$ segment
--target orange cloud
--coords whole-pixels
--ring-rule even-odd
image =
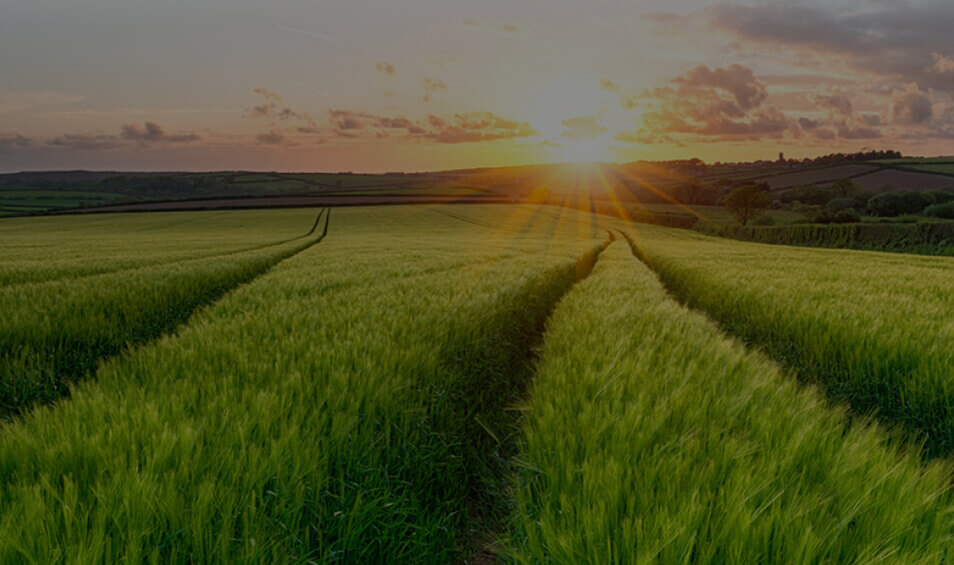
[[[136,141],[143,143],[151,143],[168,142],[173,143],[198,141],[201,137],[193,133],[167,134],[158,123],[146,121],[143,127],[133,124],[124,124],[121,129],[121,136],[123,140]]]
[[[797,134],[797,126],[777,107],[763,105],[768,95],[764,84],[757,80],[752,69],[735,64],[727,67],[713,69],[702,64],[673,79],[670,86],[660,87],[647,92],[642,97],[650,107],[643,115],[643,128],[635,134],[622,137],[621,141],[636,140],[642,143],[665,139],[677,134],[705,141],[740,139],[758,139],[764,136],[779,137],[790,131]]]
[[[448,89],[448,85],[442,80],[429,78],[425,77],[423,80],[425,94],[423,100],[426,102],[430,101],[432,93]]]
[[[401,116],[391,117],[356,111],[333,109],[329,113],[339,137],[356,139],[361,137],[384,138],[389,131],[404,129],[408,134],[404,137],[427,139],[440,143],[461,143],[490,141],[534,136],[539,133],[527,123],[506,119],[489,112],[470,112],[458,113],[448,117],[429,115],[425,121],[417,121]]]

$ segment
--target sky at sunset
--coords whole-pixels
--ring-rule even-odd
[[[699,157],[708,161],[811,156],[838,151],[893,148],[912,155],[954,155],[954,2],[802,1],[769,2],[496,0],[280,0],[267,2],[243,0],[0,0],[0,171],[73,168],[127,170],[424,170],[582,160],[628,161]]]

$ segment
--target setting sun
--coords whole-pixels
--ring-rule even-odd
[[[583,162],[606,161],[610,160],[608,147],[603,139],[599,138],[598,139],[583,141],[572,141],[566,140],[561,142],[561,146],[554,149],[554,159],[563,163]]]

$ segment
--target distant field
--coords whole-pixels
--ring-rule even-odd
[[[942,156],[941,157],[921,158],[911,158],[891,159],[872,161],[877,163],[894,165],[919,164],[941,163],[954,162],[954,157],[946,156],[948,157]]]
[[[764,177],[772,175],[785,173],[788,169],[759,168],[737,172],[719,173],[702,177],[706,180],[711,182],[720,179],[744,180]]]
[[[333,193],[373,194],[386,191],[399,194],[463,194],[467,191],[455,188],[443,193],[441,186],[450,186],[455,183],[426,175],[386,175],[319,173],[310,174],[253,172],[175,173],[134,174],[124,173],[52,172],[48,173],[23,173],[0,175],[0,210],[7,214],[32,214],[64,209],[93,207],[118,202],[157,202],[286,196],[302,196]]]
[[[954,189],[954,178],[946,178],[940,175],[907,171],[894,169],[884,169],[873,173],[853,178],[853,182],[863,191],[874,192],[884,192],[886,187],[890,187],[890,192],[901,192],[905,191],[924,192],[947,189]]]
[[[789,173],[777,174],[758,179],[768,183],[773,190],[787,188],[807,184],[822,184],[844,178],[856,177],[877,170],[872,166],[851,164]]]
[[[98,205],[104,204],[124,198],[121,194],[110,193],[61,190],[43,190],[0,187],[0,206],[7,207],[23,207],[41,210],[53,208]]]
[[[954,162],[948,162],[940,163],[934,164],[921,164],[905,165],[904,169],[908,169],[922,171],[950,175],[954,176]]]
[[[493,190],[483,187],[477,187],[463,186],[450,183],[446,185],[438,184],[423,184],[419,186],[386,186],[374,188],[354,188],[340,191],[330,190],[320,193],[324,195],[372,196],[385,195],[393,196],[402,195],[452,195],[467,196],[498,195]]]

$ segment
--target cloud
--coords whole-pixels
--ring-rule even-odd
[[[27,148],[32,145],[32,140],[19,134],[13,133],[0,133],[0,152],[8,152],[17,149]]]
[[[382,116],[366,112],[338,109],[331,109],[329,114],[337,136],[348,139],[393,137],[397,130],[404,130],[408,133],[404,137],[429,139],[441,143],[458,143],[488,141],[533,136],[539,134],[529,124],[503,118],[490,112],[463,112],[447,116],[429,115],[425,120],[413,120],[403,116]]]
[[[723,91],[731,95],[734,99],[737,109],[726,107],[724,108],[740,116],[747,111],[760,105],[767,96],[765,86],[760,82],[756,80],[752,69],[734,63],[728,67],[712,69],[705,65],[698,65],[687,73],[672,80],[685,91],[694,92],[709,88]]]
[[[158,123],[146,121],[143,127],[133,124],[124,124],[121,129],[121,137],[123,140],[140,142],[144,144],[151,143],[177,143],[198,141],[200,137],[193,133],[167,134]]]
[[[344,118],[336,123],[337,127],[342,130],[358,129],[362,129],[367,126],[360,121],[356,119],[352,118]]]
[[[841,94],[810,94],[810,100],[818,106],[845,117],[850,117],[853,113],[853,108],[851,100],[847,95]]]
[[[840,125],[837,129],[837,133],[838,137],[849,140],[872,139],[881,137],[881,132],[875,128],[865,127],[853,127],[846,125]]]
[[[355,112],[347,110],[333,109],[328,111],[334,126],[339,130],[352,130],[365,129],[368,125],[367,120],[373,120],[375,117],[367,113]]]
[[[269,132],[256,135],[256,141],[261,144],[272,145],[279,145],[284,143],[285,137],[283,133],[279,131],[273,130]]]
[[[619,103],[621,107],[628,110],[637,107],[639,97],[630,95],[623,93],[621,87],[611,80],[605,78],[600,80],[600,89],[619,95]]]
[[[830,64],[834,58],[854,69],[889,79],[916,83],[921,87],[954,90],[954,72],[950,72],[949,59],[942,54],[950,50],[950,22],[954,20],[954,4],[946,1],[930,0],[916,4],[908,2],[881,2],[869,4],[865,8],[840,11],[831,4],[825,8],[785,3],[758,5],[720,4],[705,10],[701,16],[707,19],[711,27],[730,33],[743,42],[771,46],[774,52],[781,53],[787,48],[799,50],[799,57],[811,55],[816,65]]]
[[[122,140],[118,137],[113,135],[84,132],[83,133],[67,134],[48,140],[47,145],[56,148],[73,149],[85,151],[107,150],[119,148],[122,144]]]
[[[262,98],[262,103],[247,110],[247,116],[251,118],[263,118],[271,120],[271,125],[275,126],[280,121],[297,120],[300,125],[296,128],[299,133],[308,134],[316,134],[323,133],[321,127],[313,116],[307,112],[300,112],[288,107],[280,93],[259,86],[252,91]]]
[[[500,31],[511,33],[515,33],[519,31],[519,27],[514,24],[510,23],[504,23],[495,27]]]
[[[736,64],[721,68],[699,65],[670,81],[671,86],[659,87],[646,92],[641,97],[649,107],[643,114],[643,127],[639,132],[625,136],[621,141],[645,142],[667,136],[671,139],[678,135],[704,141],[759,139],[765,136],[777,138],[789,132],[796,136],[799,130],[795,122],[774,106],[763,104],[768,96],[765,86],[756,78],[752,69]]]
[[[868,126],[872,127],[879,126],[883,125],[883,120],[880,114],[861,114],[858,118],[862,123]]]
[[[425,102],[430,101],[431,94],[438,91],[447,90],[448,86],[443,80],[429,78],[425,77],[423,80],[423,84],[425,92],[423,99]]]
[[[334,126],[340,130],[361,130],[369,128],[398,129],[407,129],[415,125],[412,121],[405,117],[401,116],[391,117],[379,116],[365,112],[361,112],[337,109],[332,109],[328,112],[332,120]]]
[[[378,127],[394,129],[406,129],[412,127],[412,122],[406,118],[402,117],[389,118],[388,117],[378,118],[377,123]]]
[[[561,121],[562,125],[566,128],[561,135],[566,138],[575,141],[592,140],[609,130],[601,123],[599,116],[578,116]]]
[[[96,151],[116,149],[132,143],[144,146],[153,144],[184,143],[196,142],[202,139],[199,135],[192,133],[184,133],[168,134],[158,123],[147,121],[141,126],[134,124],[123,124],[118,135],[91,132],[69,133],[50,139],[46,143],[47,147],[73,149],[87,151]]]
[[[259,87],[252,91],[263,98],[263,103],[253,107],[248,111],[250,116],[254,118],[270,118],[276,120],[286,120],[296,118],[300,118],[310,122],[310,116],[295,111],[286,105],[281,95],[268,89]],[[314,126],[313,122],[310,125]]]
[[[253,92],[261,96],[266,100],[271,102],[282,103],[282,97],[278,93],[263,87],[259,87],[254,89],[253,88]]]
[[[376,63],[376,69],[380,72],[389,75],[393,76],[395,73],[395,67],[391,64],[383,61]]]
[[[919,92],[910,92],[899,95],[895,98],[892,105],[894,121],[897,123],[910,125],[915,124],[922,124],[928,122],[933,117],[933,105],[931,99],[925,95]]]
[[[818,120],[814,120],[807,118],[803,117],[798,119],[798,123],[800,127],[806,130],[813,130],[819,127],[821,124]]]
[[[936,52],[931,54],[934,61],[932,69],[935,72],[944,74],[949,73],[954,73],[954,58],[949,57]]]

